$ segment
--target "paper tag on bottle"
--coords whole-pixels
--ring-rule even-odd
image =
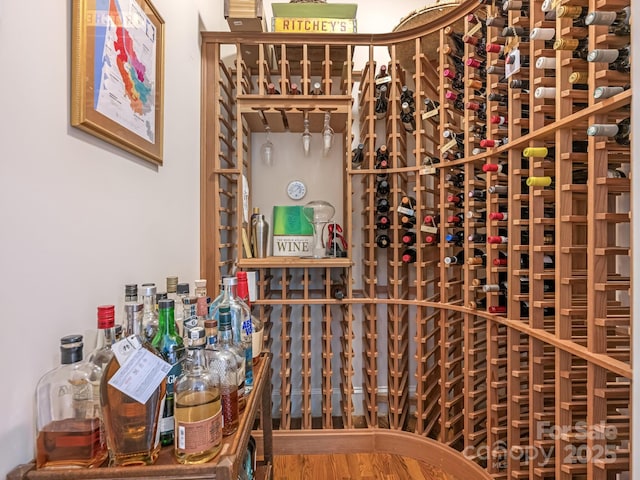
[[[397,212],[405,215],[412,216],[415,214],[415,210],[406,207],[400,206],[397,207]]]
[[[433,117],[439,114],[439,109],[432,109],[434,110],[427,111],[422,113],[422,116],[421,116],[423,120],[426,119]]]
[[[108,383],[112,386],[142,404],[146,403],[151,396],[166,377],[172,366],[145,348],[139,348],[133,352]]]
[[[141,343],[136,335],[131,335],[113,344],[111,348],[117,359],[120,365],[124,365],[128,359],[134,352],[142,347]]]
[[[441,146],[440,150],[442,151],[440,152],[445,152],[447,151],[456,145],[457,143],[456,139],[452,139],[452,140],[445,144]]]
[[[505,78],[508,78],[519,71],[521,66],[519,49],[515,48],[510,54],[513,59],[511,63],[505,63]]]
[[[436,227],[426,225],[422,224],[424,225],[421,225],[420,230],[422,232],[434,234],[437,234],[438,232],[438,228]]]
[[[386,83],[390,83],[391,81],[391,76],[387,75],[386,76],[380,77],[375,80],[375,85],[380,85]]]
[[[421,174],[419,175],[433,175],[436,173],[436,169],[434,166],[428,165],[430,166],[422,166],[419,173]]]

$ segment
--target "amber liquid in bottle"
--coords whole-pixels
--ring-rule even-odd
[[[180,463],[196,464],[208,462],[220,453],[222,442],[222,431],[221,427],[222,419],[222,408],[219,388],[212,391],[188,391],[176,393],[174,416],[176,421],[176,441],[178,445],[184,439],[184,448],[176,448],[175,452],[176,458]],[[201,431],[197,437],[183,433],[183,428],[192,430],[190,432]],[[194,438],[199,441],[192,443],[186,439]]]
[[[46,466],[47,468],[94,467],[101,465],[105,461],[104,443],[102,439],[101,419],[97,418],[88,418],[86,419],[66,419],[53,421],[44,427],[39,433],[37,439],[37,453],[36,462],[39,468]]]

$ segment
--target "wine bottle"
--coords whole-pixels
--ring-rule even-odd
[[[386,91],[391,81],[391,78],[387,71],[387,65],[381,65],[378,74],[374,78],[374,82],[378,92],[384,86]]]
[[[538,57],[535,64],[536,68],[541,69],[551,69],[555,70],[556,68],[556,61],[555,57]]]
[[[400,204],[397,209],[398,213],[411,216],[415,215],[416,202],[416,198],[406,195],[401,198]]]
[[[556,18],[570,18],[573,20],[572,25],[575,27],[585,27],[586,25],[585,21],[588,14],[588,8],[584,6],[579,6],[563,5],[556,8]]]
[[[298,95],[302,94],[297,84],[295,83],[291,83],[289,91],[289,95]]]
[[[445,256],[443,260],[446,265],[460,265],[464,263],[464,250],[460,250],[457,254],[450,256]]]
[[[387,198],[378,198],[376,204],[376,213],[381,214],[389,212],[390,208],[390,204]]]
[[[389,194],[390,190],[390,185],[388,181],[386,180],[381,180],[376,183],[376,193],[380,196],[384,196]]]
[[[467,194],[468,197],[474,200],[479,201],[485,201],[486,199],[486,190],[476,189],[471,189]]]
[[[408,248],[403,251],[401,258],[403,263],[415,263],[417,258],[417,253],[415,249],[416,248]]]
[[[506,185],[493,185],[488,188],[488,192],[492,194],[506,195],[508,192],[508,186]]]
[[[555,28],[542,28],[538,27],[531,30],[529,37],[532,40],[541,40],[547,42],[552,40],[555,38],[556,30]],[[550,44],[549,47],[553,47]]]
[[[546,158],[551,160],[555,159],[556,153],[556,149],[553,145],[549,147],[528,147],[523,150],[523,156],[529,158],[533,157],[542,158]],[[588,141],[572,141],[571,151],[575,153],[586,153],[588,150]]]
[[[429,98],[425,98],[423,104],[424,102],[424,107],[423,118],[433,118],[434,122],[439,123],[440,119],[439,114],[439,102],[432,100]],[[434,111],[436,113],[430,113]]]
[[[411,111],[415,111],[415,103],[414,92],[409,89],[407,85],[403,85],[401,89],[400,100],[401,104],[406,102]]]
[[[469,210],[466,215],[469,220],[474,222],[481,223],[482,223],[486,221],[486,216],[487,212],[484,210],[480,211],[476,210]]]
[[[485,47],[486,53],[497,53],[498,55],[498,59],[504,59],[505,57],[505,46],[501,44],[493,43],[488,43]]]
[[[493,148],[508,143],[508,138],[506,137],[501,138],[503,139],[482,139],[480,142],[480,147],[483,148]]]
[[[494,284],[484,284],[482,290],[486,293],[501,292],[505,294],[506,294],[508,289],[508,285],[507,281],[501,281],[501,282]]]
[[[506,253],[502,251],[498,251],[498,257],[494,258],[493,261],[493,265],[499,267],[506,267],[508,264],[508,258]]]
[[[503,37],[518,37],[524,40],[528,39],[531,33],[526,29],[520,26],[507,26],[502,30],[501,35]]]
[[[587,61],[592,62],[609,63],[609,70],[613,70],[625,73],[629,73],[631,69],[631,45],[627,45],[620,49],[596,49],[588,52]]]
[[[388,110],[387,89],[387,85],[381,85],[378,89],[374,107],[375,115],[376,119],[382,119],[386,117]]]
[[[477,96],[484,96],[486,92],[486,85],[483,81],[476,79],[470,79],[467,81],[467,85],[472,91],[473,89],[473,94]]]
[[[499,235],[494,235],[492,236],[487,236],[487,243],[492,244],[507,244],[508,242],[508,238],[507,236]]]
[[[437,229],[440,222],[440,215],[436,214],[437,215],[425,215],[424,219],[423,220],[423,225],[429,227],[431,227]]]
[[[571,38],[560,38],[555,41],[553,46],[554,50],[572,51],[573,58],[578,58],[586,60],[589,53],[588,48],[588,39],[586,38],[579,39]]]
[[[364,143],[359,143],[356,148],[352,150],[352,168],[356,169],[361,167],[362,163],[363,163],[365,158],[364,153]]]
[[[506,125],[508,118],[506,115],[494,115],[490,117],[490,123],[496,125],[503,126],[501,125]]]
[[[414,132],[416,128],[416,123],[415,118],[413,112],[410,107],[408,102],[403,102],[401,106],[401,111],[400,118],[403,126],[406,131],[410,133]]]
[[[389,153],[386,145],[382,144],[376,151],[375,165],[374,168],[381,169],[388,168],[389,164]]]
[[[407,246],[413,246],[416,242],[416,233],[413,231],[405,231],[403,235],[401,240],[404,245]]]
[[[426,235],[424,240],[426,245],[433,245],[438,243],[439,241],[439,235],[436,233],[429,233]]]
[[[630,34],[630,18],[631,14],[630,5],[617,12],[607,11],[596,11],[588,13],[585,19],[585,25],[605,25],[609,26],[609,33],[617,35],[625,36]]]
[[[486,234],[475,233],[468,236],[467,239],[470,243],[486,243]]]
[[[443,130],[443,135],[444,139],[448,142],[454,139],[458,148],[459,149],[464,149],[464,132],[456,133],[449,129]]]
[[[472,265],[478,265],[486,266],[487,255],[486,254],[483,250],[476,248],[474,248],[473,252],[473,256],[467,259],[467,264]]]
[[[508,103],[508,96],[504,94],[501,94],[493,92],[488,95],[487,100],[490,101],[496,102],[502,105],[506,106]]]
[[[462,92],[464,89],[464,82],[462,74],[460,72],[456,72],[451,69],[447,68],[443,70],[443,77],[451,81],[451,87],[458,92]]]
[[[444,30],[444,34],[448,36],[453,42],[454,48],[460,52],[464,52],[464,42],[462,38],[462,34],[455,32],[451,26],[447,26]]]
[[[376,228],[380,230],[385,230],[390,228],[391,222],[390,217],[386,215],[379,215],[377,218],[376,224]]]
[[[459,213],[454,215],[450,215],[447,219],[447,223],[456,225],[460,224],[464,222],[464,215],[463,213]]]
[[[481,120],[486,120],[486,104],[478,102],[468,102],[464,105],[466,109],[471,111]]]
[[[568,80],[574,89],[579,90],[589,90],[588,80],[588,76],[587,72],[580,72],[576,71],[570,75]]]
[[[501,173],[506,175],[508,169],[507,164],[486,164],[482,166],[482,168],[483,172],[488,173]]]
[[[320,82],[315,82],[311,91],[311,94],[314,95],[322,95],[323,93],[322,87]]]
[[[276,94],[280,94],[280,91],[276,89],[276,87],[274,83],[269,83],[267,86],[267,88],[266,93],[271,95]]]
[[[554,87],[538,87],[534,92],[534,97],[540,99],[555,99],[556,97],[556,88]]]
[[[498,211],[500,212],[491,212],[489,215],[489,219],[493,221],[504,221],[508,220],[508,213],[506,212],[502,212]]]
[[[416,222],[416,217],[411,215],[403,215],[400,220],[403,228],[412,228],[415,226]]]
[[[389,236],[385,234],[378,234],[375,240],[378,247],[383,248],[388,248],[391,242]]]
[[[613,139],[617,143],[625,146],[630,145],[630,136],[631,130],[630,119],[629,117],[620,121],[616,124],[593,124],[588,127],[587,131],[587,135],[592,136],[605,136]]]
[[[445,94],[445,98],[448,100],[453,102],[453,108],[461,112],[464,112],[464,95],[460,93],[460,94],[455,93],[451,91],[447,91]]]
[[[487,16],[485,23],[487,27],[491,27],[502,28],[506,25],[507,21],[506,17],[494,15],[489,15],[491,16]]]
[[[620,93],[621,93],[630,88],[630,84],[623,86],[608,86],[596,87],[594,91],[594,99],[604,99],[609,98]]]
[[[453,204],[452,207],[460,208],[464,208],[464,197],[461,195],[449,194],[447,197],[447,202]]]
[[[445,242],[453,244],[459,246],[464,246],[465,234],[463,230],[447,234],[445,237]]]
[[[510,88],[513,89],[519,89],[527,91],[529,90],[529,80],[516,79],[512,79],[510,83]]]

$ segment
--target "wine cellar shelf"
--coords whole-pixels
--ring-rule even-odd
[[[258,299],[254,306],[265,325],[266,344],[274,355],[275,426],[282,430],[386,428],[432,438],[463,453],[497,479],[609,479],[630,470],[631,381],[630,152],[628,125],[631,101],[630,75],[623,62],[632,38],[624,26],[624,0],[510,1],[503,4],[464,2],[423,27],[381,35],[301,35],[265,33],[203,33],[203,137],[201,171],[201,275],[214,285],[235,268],[258,271]],[[284,257],[247,258],[243,247],[242,180],[253,183],[251,133],[301,132],[306,118],[312,132],[320,132],[327,111],[334,131],[342,134],[343,170],[334,172],[342,183],[344,235],[348,246],[346,258],[311,259]],[[584,23],[586,13],[597,11],[617,12],[613,26]],[[604,49],[615,49],[619,60],[587,61],[587,54]],[[415,128],[405,126],[407,89],[413,94]],[[382,230],[377,202],[388,198],[387,223]],[[362,143],[365,160],[353,164],[351,151]],[[385,144],[389,166],[381,172],[378,151]],[[381,84],[387,87],[386,112],[380,113]],[[344,284],[345,298],[333,297],[333,285]],[[243,51],[257,52],[257,63],[245,61]],[[599,125],[614,125],[616,134],[604,135]],[[381,64],[389,77],[380,79]],[[380,180],[388,182],[381,196]],[[280,94],[269,94],[271,83]]]

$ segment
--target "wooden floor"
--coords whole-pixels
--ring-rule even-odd
[[[379,453],[372,454],[340,454],[318,455],[274,455],[274,471],[273,480],[462,480],[444,472],[438,468],[422,463],[411,458],[391,454]]]

